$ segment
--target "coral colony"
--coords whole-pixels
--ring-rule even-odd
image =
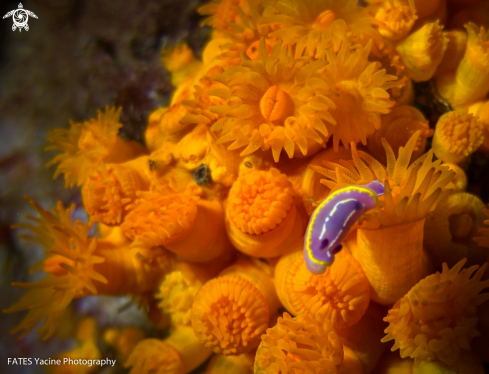
[[[121,109],[107,106],[94,118],[49,133],[50,150],[58,152],[51,162],[68,187],[79,186],[89,223],[71,219],[74,206],[45,209],[28,197],[39,216],[16,226],[30,231],[29,239],[43,246],[47,255],[39,266],[47,275],[36,283],[13,283],[29,291],[5,312],[29,311],[13,332],[23,336],[35,328],[46,339],[54,335],[66,308],[75,299],[90,295],[133,295],[160,333],[149,337],[133,326],[109,329],[103,337],[131,373],[185,374],[197,369],[206,373],[306,374],[311,373],[484,373],[483,362],[489,360],[489,277],[487,270],[489,239],[489,211],[474,192],[466,173],[473,157],[489,153],[489,4],[482,0],[371,0],[363,7],[354,0],[212,0],[198,10],[213,33],[199,61],[184,43],[162,51],[162,60],[176,88],[169,107],[159,108],[149,116],[144,146],[119,138]],[[70,359],[101,360],[97,322],[90,318],[80,321],[76,335],[78,347],[59,356]],[[416,88],[429,81],[433,89],[432,102],[444,109],[435,120],[418,106]]]

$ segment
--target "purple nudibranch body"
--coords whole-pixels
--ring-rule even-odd
[[[342,242],[348,234],[352,227],[364,213],[376,206],[378,202],[378,196],[384,195],[384,186],[382,182],[376,180],[364,185],[352,185],[341,188],[329,194],[318,206],[312,214],[308,225],[304,241],[304,255],[307,268],[314,274],[323,274],[326,270],[334,262],[334,256],[342,247]]]

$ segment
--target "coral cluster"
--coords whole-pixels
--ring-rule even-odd
[[[470,351],[487,301],[488,230],[484,202],[465,190],[471,186],[466,173],[472,157],[482,155],[489,116],[487,112],[488,44],[484,25],[467,24],[466,31],[443,29],[459,5],[447,1],[380,0],[363,7],[353,0],[214,0],[198,10],[214,30],[200,62],[184,43],[162,51],[162,61],[177,88],[168,108],[157,108],[148,118],[145,147],[118,137],[120,110],[110,106],[93,119],[50,133],[51,149],[58,152],[50,164],[57,164],[56,176],[64,173],[66,187],[80,186],[89,222],[73,221],[61,203],[51,214],[32,201],[41,218],[32,218],[38,225],[18,224],[32,232],[29,239],[44,246],[47,256],[38,267],[48,274],[38,283],[16,285],[33,289],[6,312],[30,310],[16,330],[31,331],[41,319],[45,322],[39,331],[46,338],[53,335],[64,310],[72,300],[89,294],[132,295],[145,309],[161,339],[136,333],[133,344],[121,344],[123,331],[106,333],[106,341],[117,348],[132,373],[190,373],[214,355],[200,373],[367,373],[404,367],[407,372],[427,367],[470,373],[482,370],[482,358]],[[343,239],[324,274],[311,274],[302,256],[307,223],[317,205],[330,193],[350,185],[362,186],[371,183],[383,186],[371,208],[348,226],[334,219],[335,214],[324,215]],[[415,108],[413,85],[430,80],[448,111],[437,119]],[[391,355],[382,356],[389,339],[408,362],[404,365]],[[336,204],[327,205],[333,212],[349,201],[353,215],[360,208],[341,193]],[[329,247],[319,227],[312,232],[324,241],[318,251]],[[457,63],[449,61],[448,50],[457,55]],[[88,234],[93,223],[99,232]]]

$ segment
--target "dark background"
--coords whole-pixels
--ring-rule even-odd
[[[30,281],[40,278],[42,274],[29,275],[28,269],[42,259],[43,249],[17,237],[17,230],[11,230],[11,225],[25,220],[24,215],[35,213],[22,195],[28,195],[50,210],[59,199],[66,205],[74,201],[80,208],[77,214],[83,218],[78,188],[64,189],[62,176],[53,182],[54,167],[44,166],[55,155],[42,149],[48,145],[45,139],[50,129],[68,128],[70,120],[83,121],[96,116],[97,109],[113,104],[123,107],[121,136],[141,141],[148,114],[156,107],[167,105],[173,90],[168,74],[160,63],[160,51],[163,46],[170,47],[180,41],[186,41],[199,58],[201,49],[210,34],[210,29],[199,27],[200,16],[195,12],[200,3],[196,0],[22,0],[24,8],[35,13],[39,19],[29,17],[29,31],[12,31],[12,17],[0,21],[0,302],[0,310],[12,305],[26,291],[10,286],[11,281]],[[59,336],[44,342],[33,332],[20,341],[8,333],[19,322],[25,313],[0,314],[0,373],[43,373],[43,368],[34,366],[7,366],[7,357],[29,357],[50,358],[73,347],[75,342],[67,337]],[[140,311],[133,305],[120,311],[129,301],[123,298],[88,298],[82,302],[75,302],[70,312],[74,319],[86,314],[96,317],[101,327],[133,323],[147,329],[148,325]],[[2,0],[0,6],[1,15],[18,8],[18,1]],[[114,370],[102,369],[103,373],[126,372],[120,366]]]

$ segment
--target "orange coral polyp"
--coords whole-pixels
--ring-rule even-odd
[[[456,370],[461,350],[470,350],[470,343],[473,338],[481,334],[476,330],[477,320],[477,307],[489,299],[489,293],[479,294],[484,289],[489,287],[489,280],[480,281],[487,267],[487,263],[480,267],[476,265],[466,269],[462,269],[466,261],[464,258],[451,269],[444,262],[442,272],[437,272],[423,279],[417,284],[389,310],[389,315],[383,319],[390,324],[385,331],[387,335],[381,340],[385,342],[395,340],[392,350],[400,349],[401,357],[412,357],[416,368],[422,361],[429,361],[440,360]]]
[[[138,199],[126,209],[131,209],[121,227],[127,237],[134,241],[132,247],[142,246],[157,247],[165,244],[180,238],[186,234],[191,230],[197,214],[197,197],[181,193],[168,189],[160,190],[156,188],[150,191],[137,191]]]
[[[277,169],[272,168],[270,171],[253,171],[240,177],[233,185],[230,191],[227,209],[233,223],[241,232],[256,235],[267,232],[274,229],[284,220],[292,206],[293,202],[294,191],[292,185],[288,180],[285,174],[281,174]]]
[[[221,74],[213,76],[212,79],[225,85],[228,89],[212,89],[207,92],[212,97],[217,97],[225,101],[225,105],[211,105],[208,110],[217,116],[217,120],[211,125],[211,130],[219,135],[218,143],[234,142],[227,149],[232,150],[246,146],[240,155],[245,156],[261,149],[265,151],[271,148],[274,160],[278,163],[282,149],[293,159],[297,147],[305,155],[318,150],[333,133],[333,145],[337,150],[340,140],[347,146],[351,141],[366,143],[366,137],[380,127],[380,114],[386,114],[394,104],[387,90],[394,87],[400,87],[400,83],[394,81],[397,77],[387,75],[384,69],[380,70],[377,62],[368,63],[368,57],[373,42],[369,41],[365,47],[360,46],[352,51],[348,43],[343,43],[339,52],[326,51],[328,63],[323,59],[308,62],[301,60],[293,60],[289,46],[281,48],[281,42],[276,43],[269,57],[266,51],[264,38],[259,46],[259,59],[255,61],[243,61],[240,65],[227,69]],[[358,111],[350,111],[352,106],[362,108]]]
[[[181,356],[177,350],[169,344],[157,339],[144,339],[137,344],[125,364],[125,367],[132,367],[130,373],[135,374],[147,374],[151,373],[164,374],[185,374]]]
[[[279,0],[270,5],[270,12],[262,17],[261,24],[272,25],[272,31],[267,36],[282,40],[284,44],[294,47],[295,51],[294,57],[308,56],[319,58],[324,56],[326,49],[331,48],[337,53],[342,44],[354,44],[359,43],[364,45],[371,39],[380,45],[384,43],[376,28],[374,19],[364,7],[358,6],[355,0],[326,0],[322,1],[310,0],[304,0],[299,7],[294,0]]]
[[[82,195],[85,208],[90,216],[91,223],[99,221],[108,225],[113,225],[121,223],[126,214],[126,206],[136,198],[136,192],[143,189],[145,184],[137,172],[123,165],[112,164],[106,165],[102,163],[90,175],[88,179],[84,184],[82,190]]]
[[[375,18],[379,23],[379,32],[385,39],[392,40],[399,40],[408,34],[414,25],[417,18],[416,11],[412,0],[385,0],[375,14]]]
[[[67,210],[59,201],[56,208],[50,212],[44,209],[32,199],[27,199],[40,215],[40,219],[32,218],[39,225],[21,224],[15,226],[29,229],[34,235],[24,237],[29,240],[42,245],[51,256],[45,265],[46,269],[53,271],[44,278],[37,282],[29,283],[11,283],[15,286],[30,289],[17,303],[3,311],[7,313],[25,310],[29,310],[27,315],[11,333],[23,331],[21,337],[26,335],[43,319],[43,323],[37,331],[46,339],[53,335],[65,309],[74,298],[98,293],[93,281],[107,283],[107,279],[94,269],[94,265],[104,262],[104,258],[94,254],[97,247],[97,238],[88,238],[89,226],[80,221],[72,221],[71,216],[75,208],[74,204]]]
[[[293,319],[288,313],[284,313],[283,317],[279,317],[277,324],[273,327],[268,329],[266,334],[262,336],[262,341],[259,347],[255,358],[254,373],[259,374],[294,373],[311,373],[334,374],[340,372],[340,366],[343,361],[343,345],[330,322],[326,320],[321,324],[309,316],[302,314]]]
[[[466,159],[467,156],[477,150],[484,140],[483,134],[484,126],[478,117],[464,111],[452,111],[442,115],[438,121],[433,140],[433,149],[436,156],[446,162],[459,163]]]
[[[71,127],[69,130],[59,129],[52,131],[47,139],[52,145],[46,148],[48,150],[56,150],[62,153],[53,158],[47,166],[59,163],[54,178],[63,173],[65,174],[65,186],[70,187],[77,185],[81,185],[86,179],[91,171],[105,158],[110,154],[118,140],[117,134],[122,125],[119,121],[121,112],[121,108],[117,109],[114,107],[106,107],[105,112],[98,111],[98,119],[92,119],[83,123],[75,123],[71,122]]]
[[[343,251],[337,256],[332,266],[327,268],[326,274],[320,275],[315,275],[308,271],[302,258],[302,264],[297,270],[291,281],[290,297],[294,297],[304,310],[321,321],[329,320],[332,324],[336,331],[354,324],[360,320],[369,305],[369,283],[360,265],[351,255]]]
[[[382,226],[393,226],[403,223],[419,221],[425,217],[427,213],[435,207],[437,203],[453,191],[448,185],[456,174],[447,167],[441,164],[441,160],[432,161],[433,151],[431,150],[410,164],[410,160],[421,130],[417,130],[411,137],[404,147],[400,147],[397,159],[392,149],[385,139],[381,139],[386,153],[387,165],[383,166],[374,158],[368,154],[357,150],[355,144],[351,144],[352,148],[353,164],[339,163],[341,164],[322,162],[327,168],[316,166],[309,166],[315,171],[326,176],[330,180],[322,179],[321,182],[331,189],[335,189],[347,184],[365,184],[375,179],[384,181],[385,187],[385,194],[379,199],[382,203],[364,215],[361,224],[363,228],[378,228]]]
[[[237,355],[255,348],[258,344],[260,336],[268,326],[270,310],[267,301],[262,293],[252,283],[238,275],[232,274],[218,277],[206,283],[194,299],[192,311],[192,325],[196,334],[204,345],[217,353],[222,353],[228,355]]]

